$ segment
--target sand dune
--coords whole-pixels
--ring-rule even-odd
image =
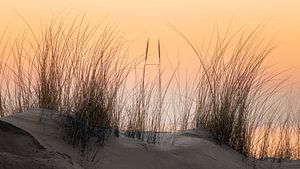
[[[49,111],[35,110],[25,112],[3,118],[0,124],[0,169],[16,169],[20,168],[24,169],[45,168],[63,168],[112,169],[233,169],[260,168],[270,168],[271,163],[263,163],[255,164],[250,160],[243,157],[239,154],[226,146],[216,144],[208,139],[207,133],[199,130],[195,130],[179,133],[166,133],[162,135],[162,139],[160,144],[156,145],[147,144],[141,141],[132,139],[122,136],[119,138],[110,138],[106,143],[104,147],[100,147],[94,161],[86,161],[80,157],[77,149],[65,143],[62,138],[63,134],[59,124],[59,113]],[[282,168],[300,168],[299,162],[288,162],[280,164]],[[279,165],[272,164],[274,169]]]
[[[42,146],[34,137],[27,132],[8,123],[0,121],[0,168],[3,169],[51,169],[55,168],[59,169],[72,168],[77,168],[73,165],[72,161],[62,154],[53,151],[49,151]]]

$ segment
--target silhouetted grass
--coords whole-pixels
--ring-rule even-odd
[[[12,54],[14,58],[15,67],[9,67],[13,76],[13,85],[8,84],[8,91],[10,100],[15,104],[11,105],[12,112],[21,112],[31,108],[38,108],[56,110],[62,112],[65,120],[64,125],[66,132],[65,140],[72,145],[80,147],[80,151],[82,155],[87,155],[92,137],[98,137],[97,144],[103,145],[105,137],[114,129],[119,131],[120,111],[120,91],[127,79],[131,64],[127,59],[122,48],[122,42],[115,34],[113,27],[105,27],[101,29],[97,26],[84,25],[82,20],[75,20],[69,23],[65,18],[59,20],[53,20],[50,24],[42,25],[44,26],[39,33],[34,32],[32,28],[29,28],[34,41],[29,44],[25,44],[28,35],[24,32],[24,36],[17,38],[12,47]]]
[[[204,128],[211,132],[220,143],[224,143],[246,156],[251,156],[252,136],[252,132],[267,118],[266,114],[274,112],[266,112],[272,98],[281,83],[274,81],[278,74],[271,73],[269,67],[265,61],[273,49],[272,41],[266,42],[261,35],[261,31],[264,26],[264,22],[248,34],[243,34],[235,40],[233,36],[229,36],[227,31],[223,37],[217,33],[215,42],[212,35],[208,48],[202,50],[193,45],[184,35],[171,25],[172,28],[188,42],[198,57],[201,69],[198,81],[198,90],[197,107],[195,119],[195,127],[199,127]]]
[[[31,108],[51,109],[62,112],[63,124],[65,131],[64,139],[70,144],[79,148],[80,154],[88,159],[93,160],[99,149],[110,135],[119,136],[119,130],[125,130],[127,136],[153,143],[159,143],[159,133],[166,130],[187,130],[193,128],[204,128],[213,134],[219,143],[225,143],[245,156],[265,159],[272,157],[277,160],[299,158],[300,146],[296,145],[300,143],[300,120],[291,115],[281,116],[279,112],[285,110],[281,107],[283,97],[276,100],[274,98],[282,82],[276,80],[278,73],[272,72],[266,61],[274,46],[272,41],[265,41],[261,34],[264,23],[260,25],[248,34],[242,33],[240,37],[229,36],[228,30],[223,37],[219,34],[212,36],[207,49],[199,49],[190,42],[185,36],[174,27],[172,28],[191,45],[199,60],[199,71],[196,78],[187,75],[183,85],[179,73],[179,62],[176,68],[172,67],[171,76],[168,80],[164,75],[160,40],[157,44],[157,63],[149,63],[149,39],[147,42],[145,55],[140,63],[137,58],[131,63],[123,47],[123,41],[117,35],[113,26],[102,27],[98,25],[93,26],[84,23],[84,19],[68,21],[67,18],[60,19],[56,18],[49,23],[44,25],[38,32],[29,26],[28,31],[23,33],[13,41],[10,52],[7,52],[7,44],[0,39],[1,52],[0,71],[1,80],[0,89],[0,117],[12,113],[21,112]],[[166,101],[166,96],[175,77],[177,89],[172,104],[175,116],[170,118]],[[131,73],[135,73],[135,82],[133,86],[127,86],[127,81]],[[5,59],[6,55],[13,57],[12,64],[7,63]],[[174,126],[165,126],[168,119]],[[278,140],[274,140],[273,134],[278,134]],[[155,70],[148,71],[151,66]]]
[[[164,131],[165,123],[165,118],[164,101],[171,83],[175,74],[175,70],[167,81],[163,81],[163,73],[161,61],[161,51],[160,41],[158,41],[157,46],[158,56],[158,63],[148,63],[149,51],[149,40],[148,38],[146,46],[145,56],[143,60],[141,72],[141,77],[139,77],[138,72],[137,66],[140,66],[140,64],[136,64],[134,69],[135,71],[135,83],[133,89],[131,90],[133,94],[130,97],[132,100],[129,105],[127,115],[128,113],[127,124],[125,128],[128,137],[134,138],[142,140],[155,144],[159,142],[159,132]],[[151,74],[153,77],[151,79],[146,76]],[[148,71],[151,67],[155,69],[153,70]]]

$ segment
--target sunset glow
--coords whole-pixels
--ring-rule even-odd
[[[50,168],[91,169],[98,168],[129,169],[133,168],[174,169],[202,168],[211,169],[255,168],[259,169],[300,168],[300,0],[48,0],[0,0],[0,168],[15,169]]]
[[[207,1],[199,0],[153,0],[149,1],[139,0],[117,0],[113,1],[107,0],[53,0],[49,1],[31,0],[1,0],[0,5],[1,16],[0,14],[1,29],[8,28],[7,32],[13,35],[22,32],[27,26],[19,15],[25,18],[28,23],[33,27],[48,19],[61,15],[64,16],[69,15],[71,19],[86,13],[86,21],[92,23],[100,23],[103,21],[108,24],[114,24],[130,45],[130,51],[132,55],[141,55],[144,51],[146,39],[150,37],[150,51],[155,52],[155,44],[158,38],[162,41],[162,47],[165,53],[172,59],[177,58],[178,54],[187,64],[192,64],[198,62],[191,49],[181,37],[171,30],[168,24],[172,24],[185,34],[190,40],[196,43],[200,46],[203,41],[207,42],[213,29],[217,24],[221,33],[226,31],[228,25],[232,19],[231,33],[233,33],[241,29],[246,31],[250,30],[263,21],[270,19],[263,33],[270,39],[274,37],[277,46],[275,50],[272,54],[273,57],[272,62],[276,64],[281,69],[285,69],[292,68],[289,74],[292,76],[293,81],[297,81],[300,77],[300,50],[299,46],[300,40],[300,2],[296,0],[285,1],[279,0],[268,0],[264,1],[256,0],[249,0],[245,1],[235,0],[218,1],[218,0]]]

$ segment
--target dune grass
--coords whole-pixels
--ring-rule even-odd
[[[165,118],[166,112],[164,104],[166,96],[168,92],[170,85],[173,80],[175,74],[175,70],[165,82],[163,79],[163,73],[161,61],[160,41],[158,39],[157,46],[157,63],[148,63],[149,51],[149,40],[148,38],[146,45],[145,55],[141,64],[136,64],[134,70],[135,70],[134,75],[135,83],[132,90],[131,90],[133,94],[130,96],[131,100],[129,107],[127,122],[128,123],[125,128],[127,132],[126,133],[127,137],[136,138],[142,140],[155,144],[159,142],[159,133],[164,131],[166,121]],[[138,70],[137,66],[142,66],[142,68],[139,76]]]
[[[10,107],[12,113],[24,111],[33,108],[49,109],[63,112],[64,120],[64,126],[66,133],[65,140],[72,145],[80,147],[80,152],[84,157],[88,151],[88,146],[92,137],[96,136],[99,140],[95,141],[102,146],[104,139],[111,133],[112,129],[119,131],[120,111],[120,91],[126,82],[131,65],[123,51],[121,39],[115,35],[114,28],[109,26],[99,29],[100,25],[91,26],[83,24],[83,20],[74,20],[68,23],[64,17],[63,19],[52,20],[50,24],[44,26],[39,33],[33,31],[33,28],[29,28],[31,34],[24,33],[24,35],[15,40],[11,50],[14,58],[12,67],[8,67],[13,78],[8,83],[7,91],[9,94],[9,99],[13,103]],[[25,41],[31,38],[34,40],[25,45]]]
[[[289,158],[299,158],[300,128],[300,120],[292,116],[281,116],[279,111],[283,111],[281,99],[274,99],[280,87],[284,80],[277,80],[279,74],[273,72],[267,60],[274,47],[273,41],[266,41],[262,34],[263,23],[247,34],[243,33],[239,36],[229,36],[228,30],[223,37],[217,33],[215,42],[210,42],[207,49],[200,49],[195,46],[179,31],[175,27],[171,27],[186,40],[191,46],[199,60],[199,70],[194,78],[187,75],[184,86],[180,81],[179,64],[171,70],[171,77],[167,79],[164,75],[160,40],[157,44],[156,53],[157,63],[148,63],[150,44],[148,39],[143,59],[137,58],[130,60],[123,46],[123,42],[116,32],[114,27],[108,26],[86,24],[83,18],[75,20],[60,19],[56,18],[41,28],[38,32],[29,26],[28,30],[15,39],[10,46],[0,39],[1,50],[0,54],[1,58],[0,69],[1,78],[0,103],[0,117],[13,113],[21,112],[33,108],[49,109],[62,112],[62,126],[65,130],[64,140],[68,143],[79,148],[80,154],[88,159],[93,160],[99,149],[94,147],[102,146],[110,135],[119,136],[119,131],[124,129],[128,137],[144,140],[149,143],[159,143],[159,133],[168,130],[187,130],[193,128],[203,128],[209,131],[219,143],[226,144],[245,156],[257,159],[265,159],[271,157],[278,159]],[[176,88],[172,104],[174,117],[170,115],[166,98],[174,79]],[[127,83],[133,73],[135,81],[131,87]],[[279,140],[273,140],[274,133],[279,133]],[[7,62],[6,56],[12,56],[12,64]],[[166,121],[171,121],[173,126],[166,126]],[[155,70],[149,71],[150,67]]]
[[[214,135],[219,143],[225,143],[240,153],[246,156],[252,156],[253,134],[259,126],[264,125],[265,120],[271,124],[276,122],[272,117],[277,114],[276,110],[273,113],[271,108],[275,102],[271,102],[283,81],[276,81],[278,74],[270,71],[270,67],[266,62],[267,58],[270,54],[274,47],[272,41],[265,41],[261,34],[264,23],[256,27],[253,31],[248,34],[242,33],[236,40],[234,36],[228,35],[228,29],[224,36],[218,34],[212,36],[207,49],[200,49],[193,45],[186,36],[175,27],[171,25],[172,29],[185,39],[192,48],[199,60],[200,70],[200,75],[198,80],[197,97],[197,105],[195,119],[195,128],[204,128]],[[282,131],[286,131],[286,126],[283,126]],[[270,138],[266,137],[263,139],[267,140]]]

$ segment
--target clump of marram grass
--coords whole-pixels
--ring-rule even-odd
[[[14,78],[12,87],[9,88],[8,92],[13,103],[13,112],[20,112],[30,108],[36,108],[49,109],[63,112],[64,119],[63,124],[65,131],[64,139],[69,143],[80,148],[80,154],[88,158],[89,152],[91,152],[90,145],[92,136],[98,138],[97,144],[103,145],[105,139],[112,129],[119,130],[120,116],[122,109],[120,109],[120,100],[123,88],[130,70],[130,63],[123,51],[121,39],[117,37],[113,27],[106,27],[102,30],[97,26],[84,25],[83,20],[79,22],[75,20],[69,24],[65,19],[59,20],[54,20],[49,24],[44,25],[38,34],[31,29],[33,42],[29,40],[29,45],[24,42],[28,39],[25,33],[21,38],[17,38],[12,48],[12,53],[14,57],[15,68],[11,67],[10,68]]]
[[[201,127],[206,129],[213,134],[220,143],[225,143],[237,151],[246,156],[251,156],[250,148],[252,144],[252,130],[258,127],[265,118],[268,104],[281,82],[274,81],[277,74],[273,74],[268,71],[269,67],[264,63],[273,49],[272,41],[264,43],[264,38],[260,35],[263,23],[248,34],[242,34],[233,45],[234,37],[227,36],[227,32],[224,37],[217,34],[215,43],[209,42],[214,47],[209,46],[207,50],[201,50],[193,45],[185,36],[174,27],[171,27],[179,34],[191,45],[199,60],[201,69],[198,81],[198,90],[197,107],[195,119],[195,127]],[[228,51],[233,48],[232,52]]]
[[[166,83],[163,83],[162,78],[163,73],[161,65],[161,53],[160,40],[157,44],[158,54],[158,63],[148,63],[149,39],[147,40],[145,56],[143,61],[143,65],[141,78],[139,78],[136,67],[135,68],[135,82],[131,97],[132,99],[128,108],[127,115],[128,113],[127,121],[128,125],[126,125],[126,135],[129,137],[138,139],[143,140],[149,143],[155,144],[159,142],[159,132],[164,131],[165,123],[165,116],[164,101],[169,88],[173,78],[175,74],[175,70]],[[148,76],[150,74],[153,76],[151,80]],[[151,67],[155,69],[148,71]],[[139,66],[138,63],[136,66]]]
[[[86,53],[86,57],[80,63],[75,77],[76,81],[74,85],[75,90],[72,96],[72,115],[74,119],[82,122],[76,126],[77,130],[74,130],[74,136],[71,137],[71,141],[74,142],[81,141],[81,148],[82,154],[85,149],[86,144],[90,141],[90,138],[96,134],[102,145],[103,141],[108,133],[109,129],[119,130],[118,126],[120,118],[119,117],[120,113],[118,108],[119,104],[118,103],[121,92],[119,92],[126,81],[130,68],[126,60],[126,57],[121,54],[121,45],[118,41],[118,39],[114,39],[112,32],[105,31],[97,42],[93,44],[90,50]],[[81,138],[78,138],[78,133]]]

